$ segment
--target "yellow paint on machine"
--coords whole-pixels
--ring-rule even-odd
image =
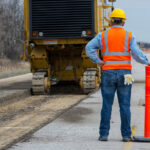
[[[95,82],[91,85],[95,84],[96,85],[89,87],[94,89],[98,88],[97,85],[100,85],[101,78],[100,74],[101,70],[99,66],[91,61],[86,54],[85,49],[86,44],[95,36],[101,31],[109,27],[109,16],[111,12],[112,5],[108,5],[108,0],[92,0],[93,4],[89,3],[89,7],[92,7],[91,14],[92,12],[92,18],[90,24],[94,24],[87,29],[81,26],[77,28],[84,28],[80,31],[82,35],[75,36],[72,31],[67,35],[61,38],[58,33],[54,36],[50,35],[50,37],[44,36],[42,35],[46,35],[48,31],[45,31],[45,28],[53,28],[54,26],[47,26],[47,24],[43,24],[39,23],[40,24],[39,31],[32,31],[32,18],[34,21],[34,14],[32,17],[32,5],[34,5],[31,0],[24,0],[24,13],[25,19],[24,23],[25,27],[25,38],[26,40],[24,46],[24,56],[21,57],[22,59],[27,60],[27,56],[31,67],[31,71],[34,75],[37,71],[38,73],[43,71],[45,74],[44,78],[49,79],[49,83],[52,83],[54,78],[57,82],[62,81],[73,81],[80,85],[81,89],[85,86],[82,85],[85,83],[83,79],[84,73],[91,69],[91,68],[97,70],[94,78]],[[60,26],[60,22],[53,20],[55,21],[51,21],[47,22],[55,24],[55,32],[56,31],[62,34],[59,30],[58,26]],[[48,84],[44,82],[45,85],[39,85],[47,88],[45,92],[49,90],[51,85],[47,86]],[[41,7],[51,4],[45,1],[42,3],[48,3]],[[39,19],[43,15],[37,16],[39,15],[35,16]],[[62,17],[61,23],[66,19]],[[72,4],[71,1],[67,1],[68,4]],[[66,5],[62,0],[62,5]],[[80,5],[81,1],[78,1],[78,5]],[[71,38],[69,38],[69,34],[72,34]],[[54,12],[54,16],[56,14],[59,12]],[[69,14],[72,19],[75,18]],[[68,31],[64,27],[64,30]],[[57,9],[53,11],[58,11]],[[36,13],[38,12],[36,9]],[[99,51],[98,54],[99,56]]]

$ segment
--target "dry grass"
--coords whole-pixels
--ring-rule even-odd
[[[0,59],[0,78],[10,77],[13,76],[22,74],[30,72],[30,67],[28,62],[18,61],[14,61],[7,59]]]

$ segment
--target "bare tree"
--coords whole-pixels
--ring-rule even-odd
[[[19,54],[20,56],[23,52],[23,48],[24,30],[24,20],[23,0],[0,0],[0,57],[6,57],[11,59],[15,59],[19,58]]]

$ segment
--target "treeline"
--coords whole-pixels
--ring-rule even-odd
[[[150,43],[140,42],[138,42],[138,45],[142,48],[150,49]]]
[[[19,55],[23,55],[24,43],[24,7],[23,0],[0,0],[0,58],[19,59]],[[150,43],[148,43],[138,42],[139,46],[143,48],[150,48]]]
[[[23,50],[24,46],[23,44],[24,40],[24,11],[23,0],[0,0],[0,58],[19,59],[19,56],[23,54]]]

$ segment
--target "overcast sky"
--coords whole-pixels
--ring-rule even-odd
[[[125,24],[125,29],[132,32],[135,36],[137,40],[137,41],[141,41],[148,42],[150,43],[150,0],[116,0],[115,5],[114,3],[115,8],[122,8],[126,13],[127,17],[126,26]]]

